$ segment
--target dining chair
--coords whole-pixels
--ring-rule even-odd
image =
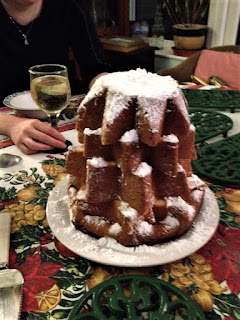
[[[172,76],[172,77],[180,83],[185,82],[192,82],[191,75],[195,75],[194,74],[196,68],[202,51],[201,51],[194,54],[182,62],[178,65],[172,68],[165,69],[159,70],[158,69],[157,74],[165,76],[168,75]],[[227,45],[223,46],[219,46],[208,49],[209,50],[211,50],[221,52],[225,52],[237,54],[240,54],[240,45]],[[213,61],[209,61],[209,64],[215,62]],[[237,70],[236,68],[235,71]]]

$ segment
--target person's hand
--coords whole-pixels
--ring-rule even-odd
[[[10,136],[13,142],[22,152],[26,154],[31,154],[39,152],[37,151],[50,150],[55,147],[60,148],[66,148],[65,142],[65,138],[55,129],[46,123],[39,121],[41,120],[34,119],[18,118],[16,121],[16,117],[9,128]]]

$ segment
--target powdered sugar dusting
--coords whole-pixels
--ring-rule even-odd
[[[136,115],[138,117],[144,117],[148,119],[152,133],[154,133],[158,132],[160,124],[160,122],[163,118],[166,108],[166,98],[164,94],[162,96],[155,98],[156,97],[140,96],[140,95],[137,97],[138,107]]]
[[[174,217],[169,215],[162,221],[161,220],[161,224],[163,224],[165,228],[165,229],[169,230],[173,228],[174,228],[179,225],[179,221]]]
[[[196,129],[195,127],[191,122],[190,126],[189,130],[190,128],[190,131],[194,131],[195,133]]]
[[[178,164],[178,172],[185,172],[185,170],[181,164]]]
[[[144,69],[137,68],[137,70],[133,70],[121,72],[115,72],[101,77],[97,79],[91,89],[80,104],[79,108],[85,108],[86,103],[99,95],[107,89],[110,89],[106,98],[107,102],[106,118],[108,123],[112,121],[113,113],[119,114],[125,107],[126,103],[137,96],[142,97],[162,97],[163,95],[167,97],[172,96],[175,91],[178,90],[178,83],[171,76],[160,76],[155,73],[148,72]]]
[[[201,190],[195,189],[197,190],[193,190],[191,194],[192,194],[193,201],[194,200],[199,202],[201,199],[202,198],[203,190]]]
[[[92,237],[77,230],[71,222],[69,203],[68,197],[64,196],[67,194],[67,179],[65,178],[56,186],[50,194],[47,206],[47,218],[51,229],[55,236],[69,249],[87,259],[97,262],[113,266],[134,267],[143,267],[152,266],[169,263],[185,257],[196,251],[204,245],[212,236],[215,231],[219,221],[219,208],[214,194],[206,186],[206,191],[204,196],[202,208],[195,220],[194,224],[190,230],[182,236],[176,240],[150,246],[146,245],[142,245],[134,247],[127,247],[120,244],[112,238],[106,237],[98,239]]]
[[[117,234],[121,232],[122,230],[122,228],[119,223],[114,223],[109,229],[109,234]]]
[[[76,195],[77,191],[77,189],[73,187],[70,187],[68,191],[69,197],[72,198]]]
[[[127,95],[131,97],[138,96],[146,96],[150,97],[155,96],[159,96],[163,94],[169,95],[173,93],[178,87],[178,83],[174,79],[169,76],[160,76],[154,73],[147,72],[146,70],[138,68],[137,70],[133,70],[122,72],[115,72],[103,77],[98,78],[91,90],[99,92],[99,87],[103,87],[105,88],[109,87],[113,88],[113,92],[117,91],[122,93],[123,95]]]
[[[139,142],[139,138],[136,130],[135,129],[131,129],[133,130],[127,131],[125,132],[121,138],[120,141],[124,143],[129,143],[133,142],[137,143]]]
[[[185,119],[188,124],[189,122],[189,127],[190,125],[190,123],[188,109],[186,104],[186,100],[183,95],[182,91],[180,89],[176,91],[177,101],[177,108],[182,111],[181,112]]]
[[[150,166],[145,162],[141,162],[137,168],[133,173],[135,175],[140,177],[144,177],[150,174],[151,174],[152,170],[152,167]]]
[[[84,134],[89,136],[93,134],[96,135],[101,135],[102,131],[102,128],[99,128],[95,130],[91,130],[90,128],[85,128],[83,134],[84,132]]]
[[[166,207],[168,208],[172,207],[173,208],[177,208],[179,211],[184,213],[187,212],[190,219],[194,216],[195,212],[195,208],[194,207],[190,205],[179,196],[177,197],[166,197]]]
[[[85,200],[86,198],[86,190],[82,190],[80,189],[77,193],[76,198],[79,200]]]
[[[197,176],[193,174],[192,176],[187,178],[187,182],[190,189],[191,190],[198,188],[205,185],[203,181]]]
[[[107,161],[106,161],[101,157],[94,157],[92,158],[87,160],[87,164],[91,165],[92,166],[97,168],[106,167],[108,165]]]
[[[68,151],[82,150],[80,149],[82,149],[84,145],[80,143],[78,145],[74,146],[70,146],[68,147]]]
[[[108,90],[108,92],[106,98],[104,113],[103,118],[103,124],[112,124],[117,117],[121,114],[124,109],[127,109],[130,101],[130,97],[126,95],[124,95],[114,92],[112,88]]]
[[[163,141],[165,142],[174,143],[178,143],[179,141],[178,137],[176,135],[172,134],[168,135],[164,135],[163,137]]]
[[[121,204],[119,209],[122,214],[126,217],[130,219],[136,219],[138,217],[138,213],[134,208],[130,207],[128,203],[123,201],[121,201]]]
[[[149,235],[153,232],[153,228],[152,225],[145,221],[140,221],[137,226],[137,228],[138,232],[144,236],[145,235]]]
[[[84,220],[88,223],[96,225],[98,225],[102,226],[106,224],[106,220],[105,220],[102,218],[98,216],[94,216],[86,215],[84,216]]]

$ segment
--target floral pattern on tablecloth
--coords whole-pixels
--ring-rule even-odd
[[[119,268],[101,265],[85,259],[73,253],[55,238],[50,229],[46,217],[46,206],[49,194],[59,181],[66,176],[65,165],[65,154],[54,157],[47,154],[44,159],[38,162],[38,166],[12,173],[5,172],[0,178],[0,213],[10,211],[12,216],[10,261],[9,266],[20,270],[24,277],[22,314],[21,320],[43,320],[66,319],[71,309],[82,294],[104,280],[124,274],[144,274],[154,276],[170,282],[189,294],[205,313],[207,319],[223,319],[227,320],[240,319],[240,190],[226,188],[218,185],[208,184],[217,197],[220,209],[220,224],[212,239],[199,251],[181,260],[165,265],[149,268]]]

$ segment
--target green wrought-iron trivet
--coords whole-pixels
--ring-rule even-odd
[[[191,121],[194,125],[196,128],[196,134],[195,143],[200,143],[205,141],[218,135],[223,134],[224,137],[227,137],[227,132],[233,127],[233,123],[232,119],[225,115],[221,113],[214,111],[210,111],[197,109],[196,109],[189,110],[189,114]]]
[[[229,110],[233,113],[236,109],[240,109],[240,91],[234,90],[218,90],[216,89],[208,90],[186,89],[182,89],[185,96],[188,102],[190,108],[199,108]]]
[[[205,177],[217,182],[230,186],[240,186],[240,133],[232,136],[221,140],[217,142],[206,145],[198,149],[197,152],[198,159],[192,162],[193,169],[196,171],[199,176]]]
[[[125,276],[115,277],[105,281],[96,286],[84,294],[78,301],[71,311],[68,320],[128,320],[142,320],[146,319],[153,320],[174,320],[177,315],[178,319],[195,320],[205,320],[205,317],[199,306],[191,299],[189,295],[171,284],[162,280],[148,276],[136,275],[127,275]],[[171,299],[174,295],[178,299]]]

